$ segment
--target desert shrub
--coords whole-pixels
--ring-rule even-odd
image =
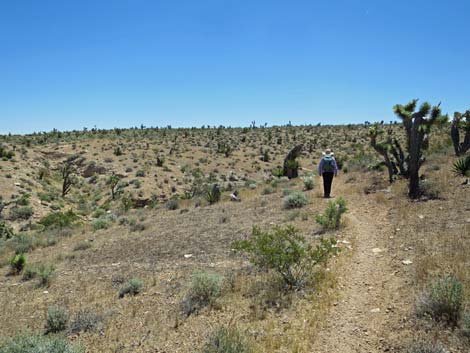
[[[304,286],[315,265],[326,262],[329,257],[337,252],[336,241],[333,239],[322,239],[319,245],[315,247],[309,244],[304,237],[300,235],[297,229],[292,226],[280,227],[276,227],[271,231],[262,231],[260,227],[254,226],[251,235],[249,239],[234,242],[233,247],[237,250],[248,254],[251,262],[256,266],[261,268],[274,270],[283,280],[285,285],[289,288],[298,288]]]
[[[179,208],[179,203],[178,199],[174,198],[169,200],[165,203],[165,208],[167,208],[169,210],[175,210]]]
[[[4,160],[8,160],[13,158],[14,156],[14,152],[10,150],[6,150],[6,148],[0,144],[0,158]]]
[[[264,195],[272,194],[274,191],[273,187],[269,186],[267,186],[262,190],[261,194]]]
[[[26,256],[23,254],[17,254],[11,258],[9,263],[10,263],[11,272],[14,274],[18,274],[22,272],[26,264]]]
[[[217,274],[213,274],[205,272],[200,272],[193,274],[191,284],[187,294],[183,302],[183,311],[187,316],[197,312],[208,305],[212,305],[221,294],[223,281],[223,277]]]
[[[55,268],[53,265],[49,264],[39,264],[36,269],[36,275],[39,279],[38,284],[39,287],[48,287],[55,272]]]
[[[303,178],[303,183],[306,190],[313,190],[315,185],[314,177],[312,176],[307,176]]]
[[[10,219],[13,220],[17,220],[19,219],[24,220],[28,220],[33,214],[33,209],[29,206],[24,206],[20,207],[15,207],[10,210]]]
[[[415,342],[414,342],[407,348],[405,352],[408,353],[447,353],[447,350],[442,347],[441,345],[428,342],[424,341],[417,341]]]
[[[133,278],[128,281],[120,288],[119,293],[119,298],[122,298],[127,295],[134,296],[140,293],[143,287],[143,283],[140,279],[134,278]]]
[[[341,197],[334,201],[329,201],[327,208],[324,213],[316,216],[316,222],[321,225],[324,230],[338,229],[341,224],[341,218],[343,214],[347,211],[346,203],[344,199]]]
[[[145,171],[141,170],[138,170],[136,173],[136,177],[145,177]]]
[[[23,281],[28,281],[36,277],[37,275],[37,266],[35,265],[26,265],[23,271],[23,278],[22,276]]]
[[[465,311],[462,316],[461,331],[462,335],[467,338],[470,339],[470,311]]]
[[[306,205],[308,202],[307,198],[304,193],[303,193],[299,191],[294,191],[285,197],[283,202],[283,206],[285,209],[300,208]]]
[[[9,226],[7,225],[5,221],[0,221],[0,240],[6,240],[12,238],[14,235],[13,229]]]
[[[447,275],[437,279],[432,283],[428,287],[420,296],[417,302],[416,309],[418,316],[430,316],[434,321],[444,322],[455,327],[457,325],[460,318],[463,305],[463,285],[458,279],[451,275]]]
[[[131,232],[134,232],[141,231],[145,230],[145,225],[136,221],[135,219],[131,219],[129,222],[129,228]]]
[[[23,195],[15,201],[15,204],[18,206],[28,206],[30,203],[30,194],[25,194]]]
[[[78,216],[71,210],[65,212],[55,212],[48,215],[42,218],[38,223],[43,225],[46,228],[62,228],[71,226],[74,222],[78,220]]]
[[[41,201],[45,202],[49,202],[49,203],[53,201],[58,200],[59,196],[58,193],[50,191],[51,192],[38,192],[38,196]]]
[[[272,170],[272,175],[279,178],[283,176],[284,174],[283,168],[282,167],[278,167]]]
[[[132,208],[133,204],[132,198],[131,198],[129,194],[126,194],[121,197],[121,207],[124,211],[128,211]]]
[[[216,330],[210,337],[208,341],[204,346],[201,351],[201,353],[249,353],[253,352],[253,350],[248,342],[239,331],[233,328],[225,328],[223,327]]]
[[[73,247],[73,251],[81,251],[86,250],[92,247],[91,243],[87,241],[82,241],[78,243]]]
[[[37,241],[31,235],[27,234],[19,234],[12,239],[13,243],[13,247],[15,251],[15,254],[22,254],[30,252],[32,250],[37,247]]]
[[[439,186],[436,182],[427,180],[424,180],[420,181],[420,188],[422,195],[423,196],[429,199],[439,199],[440,197],[440,190]]]
[[[106,216],[95,219],[95,220],[92,221],[92,225],[94,230],[97,231],[97,230],[106,229],[110,226],[111,220]]]
[[[66,330],[69,319],[69,314],[65,308],[58,306],[54,305],[48,307],[46,321],[45,330],[46,328],[46,334],[51,333],[56,333]]]
[[[25,334],[25,333],[16,336],[5,343],[0,345],[0,353],[82,353],[86,350],[79,346],[71,345],[66,338],[55,336],[47,336],[31,334]]]
[[[89,310],[79,310],[70,324],[70,333],[75,334],[81,332],[93,332],[97,331],[101,329],[103,325],[103,317]]]
[[[363,152],[360,152],[360,153],[352,157],[348,162],[347,167],[348,171],[366,171],[370,170],[371,166],[376,162],[376,160],[372,154],[367,154]]]

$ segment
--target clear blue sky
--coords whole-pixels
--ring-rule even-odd
[[[0,0],[0,133],[79,129],[96,126],[100,128],[127,127],[143,124],[147,126],[184,126],[219,125],[246,126],[254,119],[258,124],[313,123],[347,123],[393,119],[392,106],[416,98],[434,103],[441,101],[444,112],[470,109],[470,0],[330,0],[185,0]]]

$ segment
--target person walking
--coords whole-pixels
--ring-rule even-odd
[[[318,167],[318,171],[319,175],[323,177],[324,194],[324,198],[330,198],[332,182],[334,177],[338,175],[338,167],[335,159],[331,150],[332,149],[326,149],[320,162]]]

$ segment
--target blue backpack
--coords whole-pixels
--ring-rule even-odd
[[[334,160],[332,156],[324,156],[323,159],[323,172],[334,172]]]

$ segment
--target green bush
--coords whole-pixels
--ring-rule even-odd
[[[13,151],[6,150],[6,148],[1,145],[0,146],[0,158],[5,160],[9,160],[13,158],[15,154],[14,153]]]
[[[295,191],[287,195],[284,199],[283,206],[285,209],[300,208],[304,206],[308,203],[308,200],[304,193],[303,193],[299,191]]]
[[[266,195],[274,193],[275,190],[271,186],[267,186],[264,188],[263,189],[261,193],[262,195]]]
[[[452,326],[456,326],[458,324],[463,306],[463,285],[458,279],[451,275],[437,278],[421,295],[418,299],[416,308],[418,316],[429,316],[434,320],[440,322],[444,322]]]
[[[315,185],[315,181],[313,176],[305,176],[303,179],[303,183],[306,190],[313,190]]]
[[[15,250],[15,254],[22,254],[27,253],[36,248],[37,246],[37,239],[28,234],[21,234],[21,233],[13,238],[12,238],[14,250]]]
[[[316,216],[316,222],[322,226],[323,230],[327,230],[338,229],[341,224],[341,218],[343,214],[347,211],[346,203],[344,199],[341,197],[334,201],[329,201],[327,208],[324,213],[325,214],[320,214]]]
[[[231,328],[223,328],[223,327],[216,330],[211,336],[206,344],[201,351],[201,353],[249,353],[253,352],[253,350],[248,342],[238,330]]]
[[[291,226],[281,227],[276,227],[271,231],[263,231],[258,227],[254,225],[251,237],[246,240],[236,241],[233,245],[234,249],[248,254],[251,262],[256,266],[266,269],[272,269],[281,277],[288,288],[298,288],[304,286],[311,273],[314,266],[318,264],[326,262],[330,256],[337,253],[336,241],[333,239],[322,239],[319,245],[315,247],[308,244],[304,237],[300,235],[297,229]]]
[[[80,310],[75,316],[70,326],[70,333],[75,334],[81,332],[94,332],[100,330],[103,326],[103,317],[89,310]]]
[[[272,175],[279,178],[283,176],[284,174],[283,168],[282,167],[278,167],[272,170]]]
[[[95,231],[103,229],[107,229],[110,225],[110,223],[107,217],[100,217],[102,218],[98,218],[92,221],[92,224],[93,228]]]
[[[86,351],[81,346],[75,346],[70,344],[67,339],[57,336],[47,336],[31,334],[19,334],[5,343],[0,345],[0,353],[82,353]]]
[[[223,281],[223,277],[217,274],[213,274],[205,272],[198,272],[193,275],[190,288],[183,302],[183,311],[187,316],[197,312],[208,305],[212,305],[221,294]]]
[[[55,268],[53,265],[47,264],[41,264],[37,266],[36,271],[36,276],[37,276],[39,280],[38,285],[40,287],[48,287],[55,272]]]
[[[24,206],[20,207],[15,207],[10,210],[10,219],[13,220],[17,220],[19,219],[24,220],[28,220],[33,214],[33,209],[29,206]]]
[[[165,207],[169,210],[175,210],[179,208],[179,203],[178,199],[174,198],[169,200],[165,203]]]
[[[54,305],[48,307],[47,314],[45,329],[46,329],[46,334],[51,333],[56,333],[66,330],[69,319],[69,315],[67,311],[63,308],[59,306]]]
[[[10,261],[11,272],[15,274],[18,274],[22,272],[26,264],[26,258],[24,254],[18,254],[11,258]]]
[[[5,221],[0,221],[0,240],[6,240],[12,238],[14,235],[13,229],[9,226],[7,225]]]
[[[36,277],[37,273],[37,270],[35,266],[28,266],[30,265],[26,266],[25,267],[23,271],[23,281],[28,281]]]
[[[134,278],[132,279],[131,279],[127,282],[121,288],[119,292],[119,298],[123,298],[124,296],[129,295],[134,296],[140,293],[143,287],[143,283],[140,279]]]
[[[59,228],[70,227],[74,222],[78,220],[78,216],[71,210],[65,212],[55,212],[48,215],[42,218],[38,223],[43,225],[46,228]]]
[[[50,192],[38,192],[38,196],[41,201],[46,202],[51,202],[59,199],[59,194],[53,191],[48,191]]]
[[[15,204],[18,206],[29,206],[30,202],[30,194],[25,194],[23,195],[15,201]]]
[[[440,198],[441,190],[440,186],[434,181],[425,180],[421,180],[423,181],[420,181],[420,189],[423,196],[427,198],[432,200]]]

